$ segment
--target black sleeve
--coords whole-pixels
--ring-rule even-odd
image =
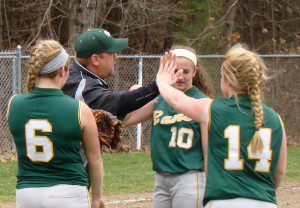
[[[159,95],[159,91],[155,81],[133,91],[123,92],[123,93],[120,98],[119,103],[117,116],[121,118],[125,118],[126,114],[131,112],[140,108],[150,101],[152,100]]]
[[[98,83],[94,82],[87,82],[82,94],[84,101],[90,108],[95,109],[102,109],[111,113],[116,116],[120,119],[125,119],[126,114],[138,109],[153,99],[158,96],[159,92],[156,82],[152,82],[142,87],[132,91],[124,92],[112,92],[105,88],[102,88]]]
[[[89,81],[91,80],[87,81],[86,85],[82,93],[82,98],[83,96],[84,101],[90,108],[95,109],[102,109],[111,113],[116,116],[117,116],[118,112],[118,109],[120,98],[123,93],[124,92],[112,92],[107,89],[103,87],[95,80],[91,81]]]

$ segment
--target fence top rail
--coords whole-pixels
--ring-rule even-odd
[[[260,57],[273,58],[287,57],[288,58],[299,58],[300,56],[300,54],[261,54]],[[118,57],[123,58],[159,58],[164,55],[118,55]],[[212,55],[197,55],[197,57],[202,58],[223,58],[224,55],[214,54],[210,54]]]
[[[0,56],[7,55],[15,55],[16,53],[16,51],[0,51]]]
[[[263,54],[258,56],[265,58],[300,58],[300,54]],[[148,59],[155,58],[159,58],[163,55],[118,55],[119,58],[133,58],[138,59],[143,58]],[[0,50],[0,59],[3,58],[16,58],[17,54],[17,52],[1,52]],[[197,57],[202,58],[223,58],[223,55],[197,55]],[[24,59],[28,59],[31,57],[28,55],[21,55],[21,58]],[[71,58],[75,58],[75,56],[71,54]]]

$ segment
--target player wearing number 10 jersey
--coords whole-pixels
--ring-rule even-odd
[[[205,160],[203,152],[205,149],[206,144],[202,143],[207,135],[207,129],[205,125],[201,125],[187,116],[175,110],[167,104],[160,95],[155,104],[148,104],[139,110],[134,112],[127,121],[125,119],[125,124],[134,123],[133,120],[137,121],[141,121],[152,118],[152,124],[150,144],[151,146],[151,157],[153,165],[153,170],[156,171],[155,178],[155,185],[153,205],[154,208],[199,208],[203,207],[202,201],[204,193],[205,183],[205,176],[204,172]],[[206,80],[203,78],[206,74],[195,54],[192,48],[181,46],[172,47],[173,51],[178,57],[176,61],[178,67],[173,75],[174,79],[176,80],[175,87],[183,92],[188,96],[197,99],[207,97],[202,91],[210,95]]]
[[[264,72],[266,68],[263,61],[257,54],[238,44],[234,46],[225,54],[221,70],[222,70],[221,90],[225,98],[213,100],[208,98],[198,99],[194,99],[185,95],[181,92],[170,86],[173,82],[171,77],[176,67],[174,60],[174,56],[166,58],[167,62],[162,60],[157,78],[157,82],[161,95],[167,103],[175,109],[185,114],[196,121],[209,125],[208,150],[208,165],[206,187],[204,199],[205,208],[272,208],[277,207],[276,202],[275,189],[279,187],[285,173],[286,165],[286,138],[285,131],[279,116],[276,112],[262,103],[261,96],[261,90],[262,82],[265,77]]]

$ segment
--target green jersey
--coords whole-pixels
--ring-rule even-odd
[[[196,170],[203,171],[204,167],[204,160],[202,147],[200,127],[199,123],[193,120],[172,108],[165,102],[161,96],[159,95],[157,103],[154,104],[154,110],[152,124],[150,144],[151,148],[151,157],[154,171],[175,174],[179,174],[187,172],[191,170]],[[193,87],[186,92],[186,95],[195,98],[202,98],[207,97],[195,87]]]
[[[262,128],[259,131],[263,144],[263,149],[262,154],[258,152],[254,154],[251,150],[250,143],[255,132],[254,121],[254,115],[252,112],[251,102],[247,94],[239,95],[239,105],[237,105],[234,97],[227,99],[218,99],[213,101],[210,108],[210,121],[209,134],[208,157],[208,171],[204,201],[205,205],[210,200],[231,199],[240,197],[269,202],[276,204],[276,198],[273,178],[276,168],[280,152],[282,141],[282,128],[280,119],[277,113],[272,109],[263,104],[264,119]]]
[[[82,130],[80,120],[80,106],[79,101],[63,94],[62,90],[52,89],[35,88],[32,92],[24,94],[20,94],[13,97],[10,102],[10,107],[8,116],[9,128],[13,136],[18,155],[18,175],[17,188],[42,187],[47,187],[59,184],[66,184],[87,186],[88,178],[79,153],[82,139]]]

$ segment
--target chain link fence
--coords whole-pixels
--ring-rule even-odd
[[[279,113],[284,121],[288,137],[288,144],[300,144],[300,113],[299,109],[300,95],[299,91],[300,89],[300,55],[262,55],[268,68],[271,79],[266,83],[264,91],[264,98],[265,102]],[[9,132],[7,123],[5,116],[8,102],[10,97],[15,93],[19,93],[25,89],[27,66],[29,60],[29,56],[21,56],[20,51],[5,52],[0,52],[0,65],[1,69],[0,84],[1,97],[0,106],[0,126],[1,130],[0,145],[0,155],[10,151],[14,148],[13,141]],[[133,84],[146,84],[154,80],[158,69],[160,56],[120,56],[117,62],[115,73],[112,77],[107,80],[110,90],[115,91],[127,91]],[[142,123],[141,127],[133,126],[127,128],[123,136],[123,141],[129,148],[148,149],[149,145],[151,125],[150,121]],[[211,79],[216,98],[221,97],[220,83],[221,77],[220,70],[222,62],[222,55],[206,55],[204,56],[199,56]],[[137,134],[141,139],[141,146],[137,140]],[[136,130],[141,128],[140,134]]]

